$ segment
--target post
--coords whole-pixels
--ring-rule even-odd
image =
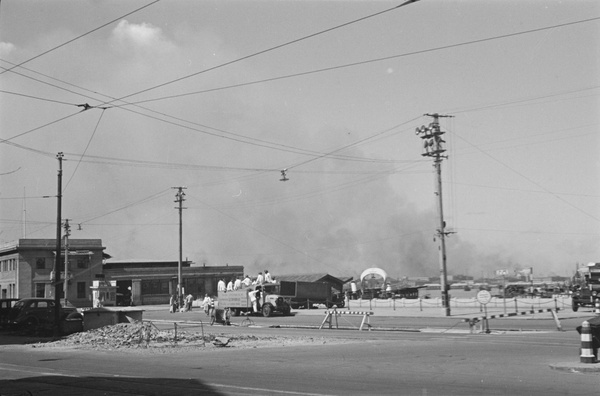
[[[580,363],[596,363],[596,357],[593,352],[593,340],[590,325],[588,321],[583,321],[581,328],[581,346]]]
[[[69,219],[65,219],[65,223],[64,227],[65,231],[65,242],[64,246],[65,252],[64,274],[63,285],[63,291],[65,306],[67,306],[68,284],[68,279],[67,279],[69,267],[68,268],[69,262],[68,254],[69,244],[68,239],[70,235],[70,230]]]
[[[61,246],[62,206],[62,167],[63,153],[59,152],[56,157],[59,162],[57,190],[57,213],[56,236],[56,253],[53,270],[54,278],[52,281],[54,288],[54,301],[55,305],[54,310],[54,320],[53,333],[54,337],[58,337],[60,334],[60,311],[61,307],[60,300],[60,268]]]
[[[439,117],[453,117],[446,115],[439,115],[438,113],[424,114],[433,118],[433,122],[430,123],[428,127],[423,126],[416,129],[416,134],[420,136],[423,140],[424,152],[422,156],[430,157],[434,159],[434,165],[436,176],[437,185],[435,193],[438,199],[439,228],[435,232],[440,241],[439,250],[441,292],[442,306],[445,312],[445,316],[450,316],[450,308],[447,279],[446,256],[445,236],[450,233],[445,231],[446,224],[444,220],[442,190],[441,165],[442,159],[448,157],[442,154],[446,151],[441,144],[446,142],[441,137],[446,132],[441,131],[439,124]]]
[[[173,189],[177,189],[176,200],[173,202],[179,203],[178,209],[179,211],[179,247],[178,270],[178,285],[177,290],[179,307],[181,307],[183,302],[182,289],[182,211],[183,209],[182,204],[185,199],[185,194],[182,190],[187,188],[185,187],[173,187]]]

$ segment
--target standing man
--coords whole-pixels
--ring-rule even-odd
[[[226,290],[228,291],[232,291],[234,290],[233,287],[233,280],[230,280],[227,284]]]
[[[226,290],[226,286],[224,281],[223,278],[221,278],[218,283],[217,290],[220,292],[225,292]]]
[[[238,290],[242,287],[242,283],[240,279],[237,277],[235,277],[234,287],[233,285],[234,290]]]

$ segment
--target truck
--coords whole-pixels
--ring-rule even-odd
[[[574,279],[571,297],[572,297],[572,310],[576,312],[581,307],[594,307],[597,299],[600,299],[600,263],[590,263],[585,267],[578,269],[577,273]]]
[[[282,295],[289,296],[292,308],[297,309],[303,307],[310,309],[314,305],[322,304],[329,308],[336,306],[339,308],[344,307],[345,303],[344,297],[339,293],[335,292],[332,288],[331,284],[322,282],[288,281],[281,281],[282,287]]]
[[[261,314],[265,317],[270,317],[273,313],[278,312],[286,316],[291,314],[291,309],[289,297],[285,298],[281,294],[281,284],[278,282],[274,283],[267,283],[260,285],[254,285],[236,290],[230,291],[218,291],[216,308],[221,309],[229,309],[233,316],[238,316],[243,313],[248,314]],[[255,298],[258,294],[258,299]],[[254,303],[256,300],[256,307]]]

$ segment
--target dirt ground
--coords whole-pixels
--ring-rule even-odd
[[[263,336],[232,334],[224,332],[205,332],[204,337],[201,333],[180,331],[175,335],[174,331],[159,330],[150,323],[123,323],[79,333],[75,333],[55,341],[30,344],[32,348],[54,348],[100,350],[119,350],[143,354],[159,354],[180,352],[188,350],[228,348],[240,349],[308,345],[330,344],[344,342],[343,340],[324,337],[303,337]]]

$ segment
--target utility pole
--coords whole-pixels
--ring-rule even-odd
[[[181,308],[183,300],[182,291],[182,210],[185,209],[182,205],[185,200],[185,194],[183,191],[187,187],[172,187],[173,189],[177,189],[178,191],[176,194],[176,200],[173,202],[179,203],[179,206],[175,208],[179,210],[179,248],[178,271],[178,284],[177,288],[178,298],[178,303]]]
[[[63,285],[64,305],[67,306],[68,298],[67,294],[68,290],[68,282],[69,260],[69,255],[68,257],[69,249],[69,242],[70,230],[69,219],[65,219],[64,229],[65,231],[64,239],[65,239],[64,247],[65,251],[64,276]]]
[[[54,310],[54,327],[53,325],[54,336],[57,337],[60,335],[60,311],[61,307],[60,300],[60,267],[61,247],[62,205],[62,167],[63,153],[59,152],[56,157],[59,162],[57,196],[57,213],[56,236],[56,244],[55,259],[53,271],[54,301],[55,305]]]
[[[445,236],[451,233],[445,231],[446,224],[444,220],[442,192],[441,165],[442,160],[448,157],[442,154],[446,151],[442,144],[446,142],[441,138],[445,132],[441,131],[439,123],[439,118],[454,117],[449,115],[441,115],[434,113],[425,115],[433,118],[433,121],[426,127],[424,125],[416,129],[416,134],[420,136],[423,140],[424,151],[422,156],[433,158],[437,181],[435,195],[437,195],[438,201],[439,226],[435,233],[440,241],[439,250],[441,294],[442,300],[442,305],[446,316],[450,316],[450,305],[448,291],[446,257]]]

